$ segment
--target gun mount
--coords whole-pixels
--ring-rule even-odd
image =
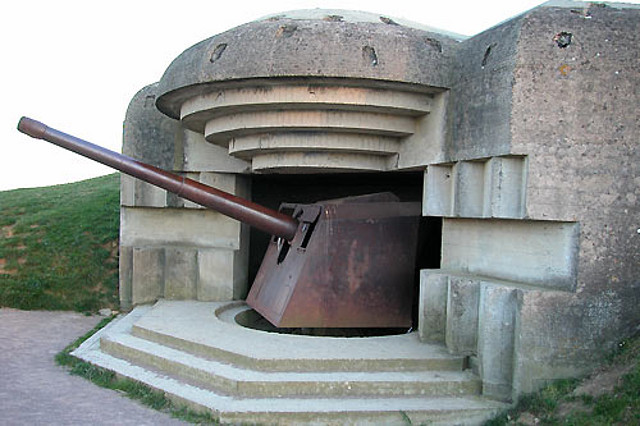
[[[412,323],[415,261],[421,203],[400,202],[393,194],[383,193],[303,204],[284,203],[275,211],[179,175],[174,174],[51,128],[24,116],[18,124],[18,130],[30,136],[47,141],[174,193],[179,196],[253,226],[273,236],[247,299],[247,303],[277,327],[335,328],[377,328],[410,327]]]

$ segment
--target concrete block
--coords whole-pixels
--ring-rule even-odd
[[[449,103],[449,91],[432,94],[432,108],[429,114],[419,117],[416,122],[416,130],[414,134],[408,137],[403,139],[398,154],[398,158],[396,168],[400,170],[416,167],[424,167],[425,165],[441,163],[445,161],[444,150],[447,128],[447,120],[446,113]]]
[[[197,300],[202,301],[231,301],[234,297],[234,261],[235,251],[231,250],[211,249],[200,249],[197,255],[198,271]]]
[[[486,283],[482,283],[480,293],[480,305],[478,325],[478,349],[479,371],[483,384],[483,395],[500,400],[509,401],[512,397],[512,389],[514,358],[515,327],[517,303],[517,290],[510,287]]]
[[[246,299],[249,289],[250,284],[248,280],[249,278],[249,256],[250,234],[250,226],[243,224],[241,226],[241,244],[240,249],[234,252],[233,265],[234,269],[233,276],[233,299],[235,300]]]
[[[481,217],[483,214],[485,161],[462,161],[455,164],[452,171],[455,180],[454,187],[454,215],[464,217]]]
[[[196,291],[198,275],[197,250],[189,248],[183,248],[165,247],[164,298],[172,300],[187,300],[196,298]]]
[[[249,226],[242,225],[242,241],[240,250],[202,249],[198,251],[198,275],[197,300],[204,301],[226,301],[244,299],[248,292],[249,284],[248,280],[249,242]]]
[[[204,139],[204,135],[190,130],[184,129],[182,134],[183,154],[183,170],[189,172],[211,171],[229,173],[242,173],[250,170],[250,163],[238,158],[230,156],[226,148],[209,143]]]
[[[248,199],[250,198],[250,180],[243,176],[235,174],[225,173],[201,172],[189,172],[182,174],[187,178],[194,180],[214,188]],[[169,197],[171,207],[180,207],[198,209],[205,209],[207,208],[191,201],[175,196]]]
[[[142,207],[154,207],[161,208],[166,207],[167,203],[166,201],[167,195],[167,191],[149,183],[136,179],[134,186],[134,200],[135,206]]]
[[[420,340],[429,343],[444,343],[445,341],[448,288],[448,275],[438,272],[438,270],[421,270],[420,275],[419,314],[419,334]]]
[[[488,217],[511,218],[523,218],[525,213],[526,158],[521,156],[505,156],[501,157],[492,157],[488,162],[485,169],[484,209],[483,216]]]
[[[477,338],[478,326],[480,285],[478,280],[462,277],[450,276],[448,290],[445,340],[447,348],[451,353],[461,355],[471,355],[477,353]]]
[[[136,179],[121,172],[120,177],[120,206],[126,206],[131,207],[135,206],[135,185]]]
[[[449,216],[453,215],[453,199],[454,189],[453,166],[449,164],[441,165],[430,165],[425,172],[423,204],[423,216]]]
[[[131,246],[164,246],[168,245],[190,247],[201,247],[235,249],[240,248],[240,232],[241,226],[239,222],[211,210],[197,209],[167,209],[131,208],[123,207],[121,213],[121,244]]]
[[[203,209],[206,208],[196,203],[186,199],[180,197],[176,197],[178,202],[175,204],[181,206],[179,207],[194,209]],[[191,172],[182,174],[187,178],[199,182],[201,173]]]
[[[119,289],[120,311],[129,311],[133,306],[132,284],[133,274],[133,247],[121,246],[119,248]]]
[[[133,305],[154,302],[164,294],[164,249],[160,248],[146,248],[134,247],[132,259],[133,270],[132,275],[132,301]]]
[[[579,224],[563,222],[469,219],[445,219],[443,220],[442,259],[442,268],[506,280],[525,283],[551,289],[571,290],[575,288],[577,277],[577,262],[579,250]]]

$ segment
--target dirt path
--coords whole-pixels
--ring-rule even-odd
[[[40,425],[182,425],[183,423],[165,414],[152,410],[113,391],[101,388],[80,377],[72,376],[55,364],[54,355],[96,325],[101,317],[87,317],[77,313],[65,312],[23,311],[1,308],[0,316],[0,423],[4,425]]]

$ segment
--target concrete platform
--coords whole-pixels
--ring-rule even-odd
[[[464,358],[449,355],[442,346],[420,344],[416,333],[379,337],[354,338],[317,337],[271,333],[243,327],[234,321],[235,316],[249,308],[242,302],[222,303],[186,301],[161,301],[153,306],[139,306],[127,316],[121,317],[83,344],[73,354],[87,361],[164,391],[172,399],[183,402],[196,409],[212,411],[223,423],[334,424],[403,424],[407,415],[413,423],[448,424],[477,424],[507,406],[482,398],[480,381],[468,370],[463,370]]]

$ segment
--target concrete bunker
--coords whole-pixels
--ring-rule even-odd
[[[302,390],[323,400],[381,392],[375,408],[344,401],[339,414],[309,405],[304,414],[325,422],[346,412],[360,420],[400,422],[396,412],[403,409],[414,422],[465,417],[472,423],[505,406],[495,401],[509,401],[554,379],[579,376],[589,370],[618,339],[633,333],[640,321],[636,307],[640,301],[638,215],[638,131],[635,108],[638,104],[637,31],[611,31],[614,18],[618,28],[637,28],[640,11],[628,6],[548,3],[468,39],[370,14],[320,10],[288,12],[243,25],[191,46],[171,64],[160,81],[144,88],[133,98],[126,115],[123,150],[126,154],[265,204],[363,194],[368,189],[398,191],[401,198],[421,203],[424,229],[420,234],[438,240],[418,262],[414,330],[402,335],[356,339],[277,335],[230,327],[227,317],[246,316],[243,305],[262,243],[246,227],[141,182],[122,176],[120,286],[122,307],[135,308],[128,318],[132,335],[193,354],[205,354],[241,365],[280,371],[327,368],[351,384],[350,372],[374,366],[376,373],[405,371],[420,384],[414,388],[398,379],[386,388],[380,375],[374,385],[321,384]],[[235,409],[242,404],[260,404],[244,394],[202,406],[231,421],[290,421],[307,418],[281,400],[283,408],[263,409],[257,419]],[[291,342],[306,355],[291,358],[275,353],[247,354],[239,343],[254,340],[271,349]],[[444,371],[454,364],[466,378],[456,385],[434,384],[422,368]],[[126,343],[113,333],[103,336],[105,350],[115,357],[127,357]],[[179,312],[192,329],[179,328],[161,318]],[[206,384],[214,392],[230,392],[214,372]],[[429,403],[441,404],[444,391],[453,409],[435,414]],[[350,360],[338,359],[342,343],[354,349]],[[478,406],[464,395],[483,396]],[[376,407],[392,404],[382,415]],[[235,333],[236,341],[228,340],[224,333]]]

